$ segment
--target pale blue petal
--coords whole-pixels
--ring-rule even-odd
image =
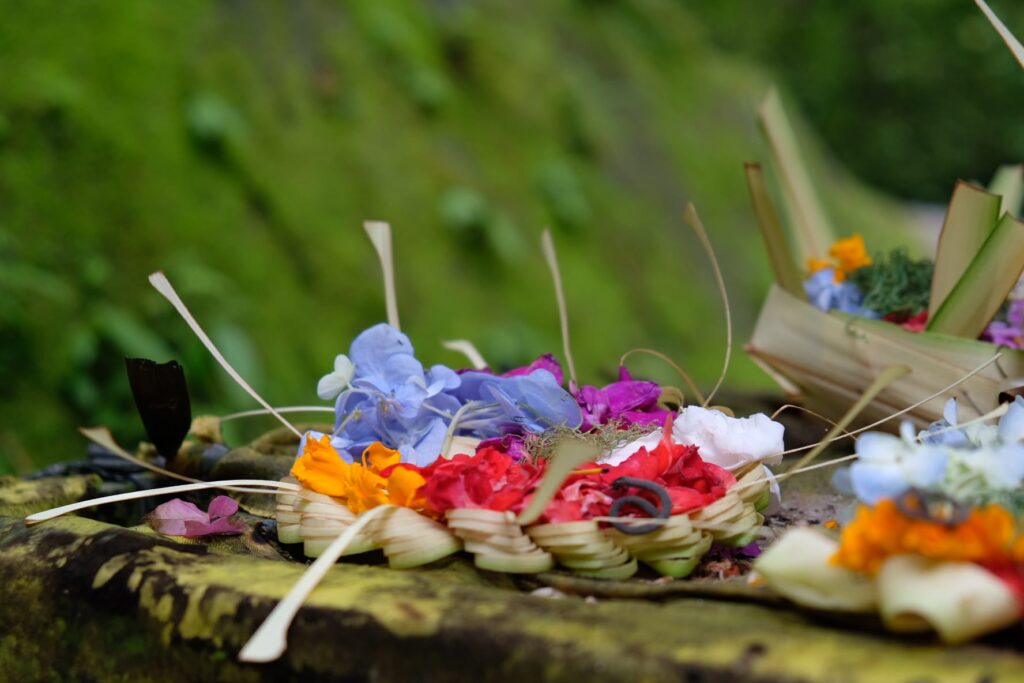
[[[926,489],[936,486],[944,477],[949,454],[943,449],[937,448],[922,447],[903,459],[903,466],[908,482],[915,487]]]
[[[868,504],[874,504],[881,499],[898,497],[910,487],[903,470],[900,466],[894,463],[882,464],[874,464],[855,462],[850,468],[850,478],[854,492],[861,501]]]
[[[1015,443],[1024,440],[1024,397],[1017,396],[1014,401],[1010,406],[1007,413],[1003,416],[998,425],[998,432],[1000,440],[1005,443]]]
[[[861,461],[868,462],[893,462],[904,449],[904,444],[900,439],[892,435],[879,432],[868,432],[859,436],[856,441],[855,450]]]

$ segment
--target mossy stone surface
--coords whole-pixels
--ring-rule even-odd
[[[27,528],[20,518],[0,518],[0,670],[13,681],[174,681],[521,681],[1005,681],[1024,680],[1024,656],[999,643],[952,647],[818,624],[773,602],[751,603],[741,590],[726,601],[662,590],[661,600],[545,598],[519,592],[507,577],[479,572],[459,557],[411,572],[363,564],[339,564],[313,594],[289,631],[289,649],[281,661],[268,665],[242,665],[235,660],[238,650],[304,570],[301,564],[250,554],[251,546],[222,547],[188,544],[79,517],[67,517]]]

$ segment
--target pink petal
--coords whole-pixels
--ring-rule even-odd
[[[214,520],[221,517],[229,517],[238,511],[238,502],[228,496],[220,495],[213,499],[210,504],[208,510],[210,519]]]
[[[147,518],[147,523],[157,532],[166,535],[184,535],[186,521],[204,523],[209,523],[209,517],[194,504],[180,499],[174,499],[158,506]]]
[[[215,535],[233,535],[243,533],[246,528],[245,524],[240,520],[234,520],[229,517],[223,517],[210,523],[188,521],[184,522],[185,529],[183,535],[189,537],[197,537]]]
[[[211,501],[209,508],[211,514],[204,512],[192,503],[177,498],[157,507],[152,514],[147,517],[147,523],[160,534],[193,537],[212,535],[226,535],[242,533],[246,528],[244,522],[232,518],[239,508],[236,501],[226,496],[219,496]]]

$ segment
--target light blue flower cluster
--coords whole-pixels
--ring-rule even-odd
[[[320,393],[326,401],[337,388],[336,419],[331,443],[348,460],[357,460],[366,447],[377,441],[401,452],[403,461],[426,467],[439,456],[449,434],[486,438],[527,431],[538,432],[560,425],[575,429],[582,421],[581,408],[548,370],[538,369],[526,375],[503,377],[483,372],[458,373],[442,365],[435,365],[427,369],[417,360],[408,337],[392,326],[382,323],[366,330],[353,341],[349,355],[350,362],[336,361],[336,370],[323,379],[320,386],[330,393]]]
[[[857,286],[848,281],[835,282],[835,268],[827,267],[817,271],[804,281],[804,288],[809,301],[816,307],[826,312],[834,309],[843,312],[871,318],[879,318],[879,312],[861,306],[862,294]]]
[[[849,481],[853,491],[862,502],[872,504],[884,498],[896,498],[911,488],[941,492],[960,502],[978,504],[994,501],[1006,502],[1024,484],[1024,398],[1018,397],[996,425],[980,423],[958,425],[956,400],[951,398],[944,409],[944,418],[917,434],[909,421],[901,425],[900,436],[871,432],[858,437],[856,448],[858,459],[849,469]]]

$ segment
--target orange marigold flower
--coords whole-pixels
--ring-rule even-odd
[[[1013,519],[1009,512],[995,504],[972,510],[968,518],[961,523],[953,525],[909,517],[900,510],[895,501],[887,499],[879,502],[874,508],[863,506],[859,508],[855,518],[843,531],[839,551],[832,558],[832,563],[873,576],[888,557],[899,554],[914,554],[937,560],[964,561],[980,563],[990,563],[1009,559],[1014,548],[1015,528]]]
[[[399,465],[400,453],[376,441],[363,452],[361,463],[346,463],[330,443],[330,437],[325,435],[318,440],[311,438],[307,439],[302,455],[294,464],[291,472],[302,485],[318,493],[342,499],[350,510],[357,514],[387,503],[420,509],[425,506],[424,488],[426,479],[414,468]],[[390,469],[386,477],[381,474]]]
[[[410,467],[397,466],[393,469],[387,479],[387,487],[389,502],[395,505],[417,509],[422,509],[426,506],[425,489],[426,480],[419,471]]]
[[[307,438],[301,457],[297,459],[292,468],[291,473],[302,485],[318,493],[335,497],[342,497],[346,490],[345,482],[347,478],[345,468],[349,467],[330,443],[330,436],[324,435],[321,439]]]
[[[832,265],[828,260],[814,258],[812,257],[807,259],[807,270],[811,275]]]
[[[839,240],[833,244],[828,254],[837,261],[837,276],[840,272],[845,276],[860,268],[871,264],[872,260],[867,252],[863,238],[859,233],[848,238]]]
[[[375,442],[365,449],[362,455],[362,464],[375,472],[379,473],[390,467],[399,463],[401,458],[399,451],[387,447],[379,441]]]

